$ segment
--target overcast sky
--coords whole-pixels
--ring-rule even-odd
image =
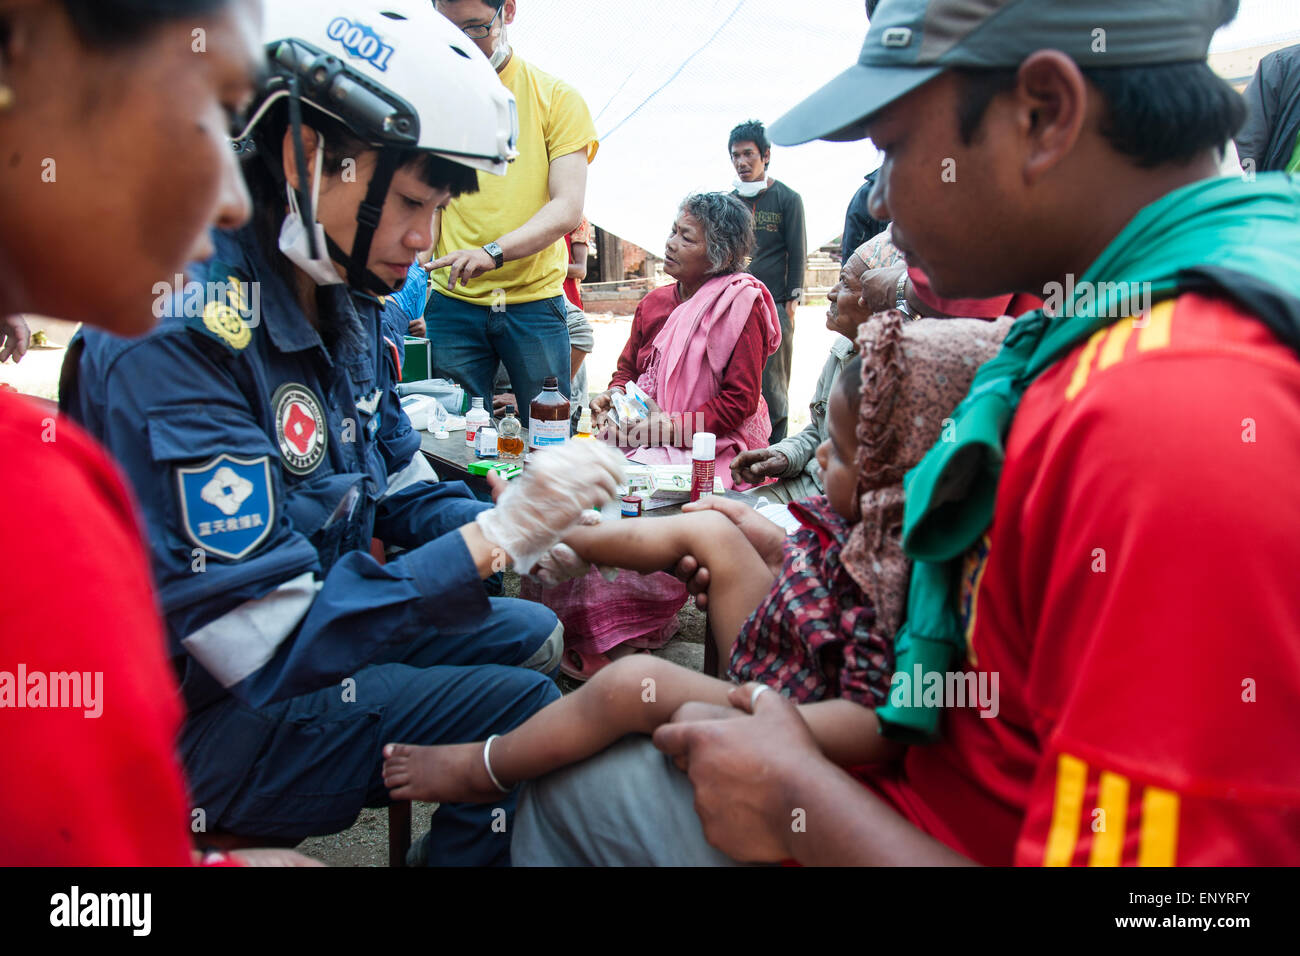
[[[584,95],[595,119],[602,146],[590,172],[587,214],[595,223],[660,255],[679,199],[695,189],[729,189],[734,176],[727,155],[726,136],[736,123],[752,117],[770,123],[857,59],[867,27],[863,0],[819,0],[814,5],[780,0],[521,0],[511,39],[523,58],[573,83]],[[841,144],[816,143],[790,149],[774,148],[771,174],[802,194],[807,212],[810,250],[835,238],[841,231],[845,207],[866,173],[878,166],[878,152],[866,142]],[[1280,40],[1300,40],[1300,0],[1242,0],[1239,19],[1215,38],[1214,51],[1225,51]]]

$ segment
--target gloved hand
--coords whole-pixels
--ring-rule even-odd
[[[479,513],[476,520],[486,538],[509,554],[515,569],[531,569],[582,519],[583,513],[614,499],[618,485],[625,480],[626,458],[602,442],[571,442],[536,452],[521,477],[511,482],[493,509]]]
[[[591,566],[589,562],[583,559],[566,544],[561,542],[545,553],[534,567],[528,572],[528,576],[536,581],[544,588],[551,588],[568,581],[583,577],[590,571]],[[583,525],[599,524],[601,520],[600,513],[589,509],[580,518],[578,524]]]
[[[585,576],[590,570],[590,563],[581,558],[568,546],[561,542],[545,553],[534,567],[528,572],[528,576],[536,581],[545,589]]]

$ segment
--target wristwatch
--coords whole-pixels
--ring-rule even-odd
[[[907,302],[906,289],[909,276],[905,269],[900,278],[897,286],[896,297],[896,309],[913,320],[917,318],[914,312],[909,306]]]
[[[492,241],[482,247],[492,258],[495,264],[495,268],[501,268],[504,263],[504,253],[498,242]]]

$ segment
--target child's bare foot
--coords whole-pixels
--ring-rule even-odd
[[[483,742],[456,745],[424,746],[390,743],[383,748],[384,761],[382,774],[384,783],[393,799],[445,803],[484,803],[500,799],[502,795],[489,778],[483,760]]]

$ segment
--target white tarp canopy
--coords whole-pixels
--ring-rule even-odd
[[[509,38],[523,58],[577,86],[590,106],[602,145],[590,173],[586,212],[594,223],[659,255],[679,200],[694,190],[729,189],[734,176],[727,153],[727,133],[738,123],[751,117],[770,123],[857,59],[867,27],[864,0],[820,0],[816,4],[781,0],[522,0]],[[866,174],[878,165],[878,154],[868,141],[845,144],[816,143],[794,148],[773,147],[772,173],[804,196],[810,250],[835,238],[841,233],[845,208]],[[1300,41],[1300,0],[1242,0],[1239,19],[1216,38],[1215,51],[1227,51],[1293,37]]]
[[[1211,46],[1211,53],[1221,53],[1279,42],[1295,43],[1300,41],[1300,3],[1295,0],[1241,0],[1239,14],[1235,20],[1216,34]]]

